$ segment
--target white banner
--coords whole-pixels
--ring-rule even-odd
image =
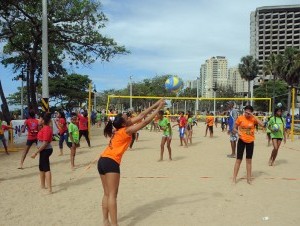
[[[16,144],[20,144],[24,143],[25,144],[27,140],[27,136],[28,132],[27,127],[24,132],[24,133],[22,132],[24,127],[24,124],[25,120],[12,120],[12,127],[14,128],[13,133],[13,142]],[[58,129],[55,123],[55,120],[57,119],[52,119],[53,129],[53,135],[57,135],[58,133]],[[8,136],[7,137],[8,139]]]

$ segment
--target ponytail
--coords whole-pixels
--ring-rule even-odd
[[[110,119],[104,129],[104,136],[107,137],[112,137],[112,132],[113,134],[112,130],[113,132],[113,124],[111,120]]]
[[[115,118],[113,122],[111,121],[113,120],[109,120],[105,128],[104,129],[104,136],[107,137],[107,136],[112,137],[113,131],[113,127],[117,129],[116,130],[120,129],[120,128],[124,127],[125,120],[124,119],[122,116],[122,113],[119,113]]]

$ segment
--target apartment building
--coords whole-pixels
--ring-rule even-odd
[[[250,19],[250,54],[259,60],[259,76],[265,79],[271,79],[270,75],[263,75],[262,66],[263,68],[263,62],[267,60],[271,53],[279,54],[284,52],[287,47],[292,47],[300,49],[300,4],[298,5],[291,5],[275,6],[261,7],[257,8],[254,12],[251,12]],[[259,78],[257,78],[256,81],[257,82]]]
[[[242,79],[238,69],[237,67],[233,67],[228,69],[228,80],[230,83],[234,92],[241,96],[247,94],[248,90],[248,83],[246,80]]]
[[[205,62],[206,63],[201,65],[200,72],[200,92],[202,97],[213,97],[213,88],[216,86],[227,86],[228,84],[228,76],[227,71],[228,63],[226,57],[222,56],[216,56],[206,60]]]

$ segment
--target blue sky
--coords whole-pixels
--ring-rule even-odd
[[[194,80],[199,74],[200,66],[207,59],[213,56],[226,56],[230,67],[238,64],[241,57],[249,54],[250,40],[250,13],[258,7],[266,6],[299,4],[299,0],[198,0],[142,0],[102,0],[103,10],[109,19],[105,29],[102,33],[113,38],[121,45],[125,45],[132,54],[116,57],[109,62],[97,62],[92,65],[69,71],[88,75],[93,81],[98,91],[116,88],[125,88],[129,80],[129,76],[133,76],[133,81],[141,81],[146,78],[150,78],[156,75],[173,74],[179,75],[184,80]],[[6,95],[15,92],[17,87],[22,84],[18,81],[12,81],[13,76],[10,69],[5,69],[0,64],[0,78]]]

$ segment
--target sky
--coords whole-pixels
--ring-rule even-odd
[[[78,69],[70,69],[69,73],[74,72],[81,74],[88,75],[99,92],[110,89],[117,89],[124,88],[128,85],[130,75],[133,82],[139,82],[147,78],[152,78],[157,75],[171,74],[180,76],[184,80],[194,80],[199,76],[201,63],[214,56],[223,56],[227,58],[229,67],[237,66],[242,56],[250,54],[250,13],[259,7],[266,6],[299,4],[299,0],[178,0],[102,0],[102,10],[109,19],[104,30],[99,31],[103,34],[114,39],[120,45],[124,45],[131,53],[127,55],[116,56],[109,62],[98,61],[88,67],[83,66]],[[17,87],[22,85],[20,81],[12,81],[12,71],[0,65],[0,78],[6,95],[16,92]]]

